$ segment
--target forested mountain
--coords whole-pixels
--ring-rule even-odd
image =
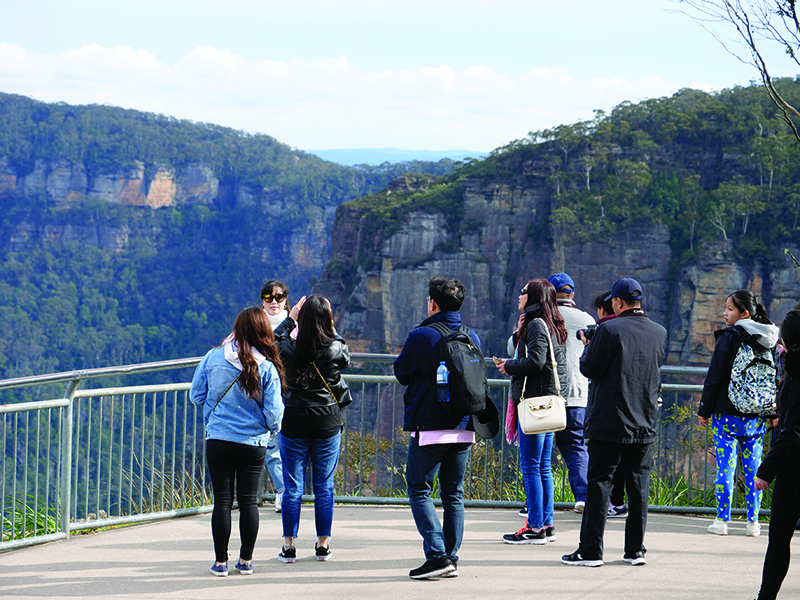
[[[291,286],[295,298],[306,292],[328,259],[330,230],[336,207],[346,201],[381,189],[396,176],[411,171],[445,174],[453,169],[454,161],[416,162],[357,168],[343,167],[291,148],[266,135],[249,135],[232,129],[114,107],[49,104],[0,93],[0,379],[46,372],[200,355],[225,335],[239,309],[258,302],[259,287],[270,277],[281,278]]]
[[[565,270],[575,278],[578,305],[590,312],[594,295],[608,289],[619,276],[634,276],[645,286],[646,310],[669,328],[671,362],[705,364],[713,347],[713,330],[720,326],[725,295],[744,287],[754,289],[777,321],[800,299],[800,274],[783,251],[800,245],[800,145],[762,88],[754,86],[709,93],[687,89],[668,97],[620,105],[607,114],[598,112],[593,120],[533,133],[493,152],[486,160],[471,162],[443,178],[407,178],[404,184],[340,206],[334,227],[331,260],[315,290],[330,295],[342,309],[338,321],[345,336],[360,350],[397,351],[409,330],[425,318],[426,277],[438,272],[454,275],[467,284],[468,294],[461,314],[477,330],[489,351],[500,354],[516,320],[516,290],[530,278]],[[796,106],[800,100],[800,80],[778,80],[779,92]]]
[[[490,352],[500,353],[514,320],[515,290],[529,278],[567,269],[577,281],[578,304],[587,309],[592,297],[621,275],[633,275],[647,287],[646,309],[670,330],[670,361],[703,363],[713,344],[711,333],[720,322],[720,297],[739,287],[754,288],[777,319],[798,300],[798,272],[782,251],[800,246],[800,147],[761,88],[755,86],[712,93],[685,89],[671,97],[620,106],[589,121],[538,132],[494,151],[488,158],[458,165],[449,161],[351,168],[329,163],[265,136],[111,107],[46,104],[17,96],[0,96],[0,377],[199,355],[223,338],[240,308],[256,302],[261,283],[274,276],[289,282],[294,298],[313,289],[332,298],[339,327],[356,350],[394,351],[424,315],[425,279],[433,273],[454,274],[469,285],[464,317],[480,334]],[[800,81],[778,81],[782,95],[800,103]]]

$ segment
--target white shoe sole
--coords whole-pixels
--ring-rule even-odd
[[[562,559],[562,563],[566,565],[573,566],[598,567],[603,566],[604,562],[601,560],[592,560],[570,561],[566,561]]]
[[[413,579],[427,579],[431,578],[444,577],[451,572],[457,570],[451,565],[447,565],[449,566],[438,569],[432,571],[428,573],[416,575],[409,575]]]

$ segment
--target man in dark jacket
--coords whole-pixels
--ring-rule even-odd
[[[464,517],[463,492],[463,479],[475,433],[466,429],[470,418],[449,417],[439,405],[436,392],[436,370],[439,365],[438,344],[442,337],[430,324],[440,322],[456,332],[461,324],[460,308],[465,295],[464,285],[454,278],[434,277],[429,282],[429,296],[427,300],[427,310],[429,317],[410,333],[394,365],[395,376],[401,384],[407,386],[404,397],[405,408],[404,430],[411,432],[406,469],[406,476],[409,501],[417,528],[422,537],[426,561],[421,567],[410,571],[410,578],[457,577],[457,554],[462,540]],[[439,519],[430,496],[437,473],[444,512],[443,526]],[[470,331],[471,337],[480,345],[477,335]]]
[[[667,330],[649,319],[641,307],[642,287],[635,279],[623,278],[614,283],[611,294],[612,306],[617,317],[599,326],[590,343],[585,340],[586,347],[580,361],[581,372],[592,381],[587,408],[585,433],[589,441],[588,487],[586,505],[582,520],[579,547],[575,553],[561,557],[564,564],[584,566],[601,566],[603,562],[603,536],[613,475],[618,467],[625,469],[630,512],[626,524],[624,551],[624,561],[633,565],[646,565],[643,541],[647,515],[650,474],[657,431],[657,418],[661,368],[666,348]]]

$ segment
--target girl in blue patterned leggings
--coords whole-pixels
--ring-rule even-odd
[[[778,328],[771,323],[762,304],[756,302],[755,296],[749,290],[740,290],[728,296],[723,314],[727,328],[715,332],[716,344],[704,385],[703,393],[698,413],[701,426],[706,426],[708,419],[712,418],[712,430],[716,453],[717,470],[715,484],[715,491],[717,502],[717,518],[708,528],[709,533],[726,536],[731,515],[731,503],[734,488],[738,447],[742,449],[742,462],[745,482],[748,519],[746,536],[760,536],[759,511],[762,493],[755,489],[756,472],[761,462],[763,434],[766,430],[766,419],[753,414],[742,414],[730,401],[728,391],[733,363],[737,352],[743,343],[759,349],[774,349],[778,339]]]

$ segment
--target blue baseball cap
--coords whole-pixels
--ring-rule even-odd
[[[572,293],[575,287],[574,282],[570,276],[566,272],[552,274],[547,280],[553,285],[557,292],[564,293]]]
[[[624,300],[641,300],[643,295],[642,291],[642,287],[639,282],[631,278],[623,278],[616,281],[612,287],[611,294],[604,299],[607,301],[614,297],[617,297]]]

